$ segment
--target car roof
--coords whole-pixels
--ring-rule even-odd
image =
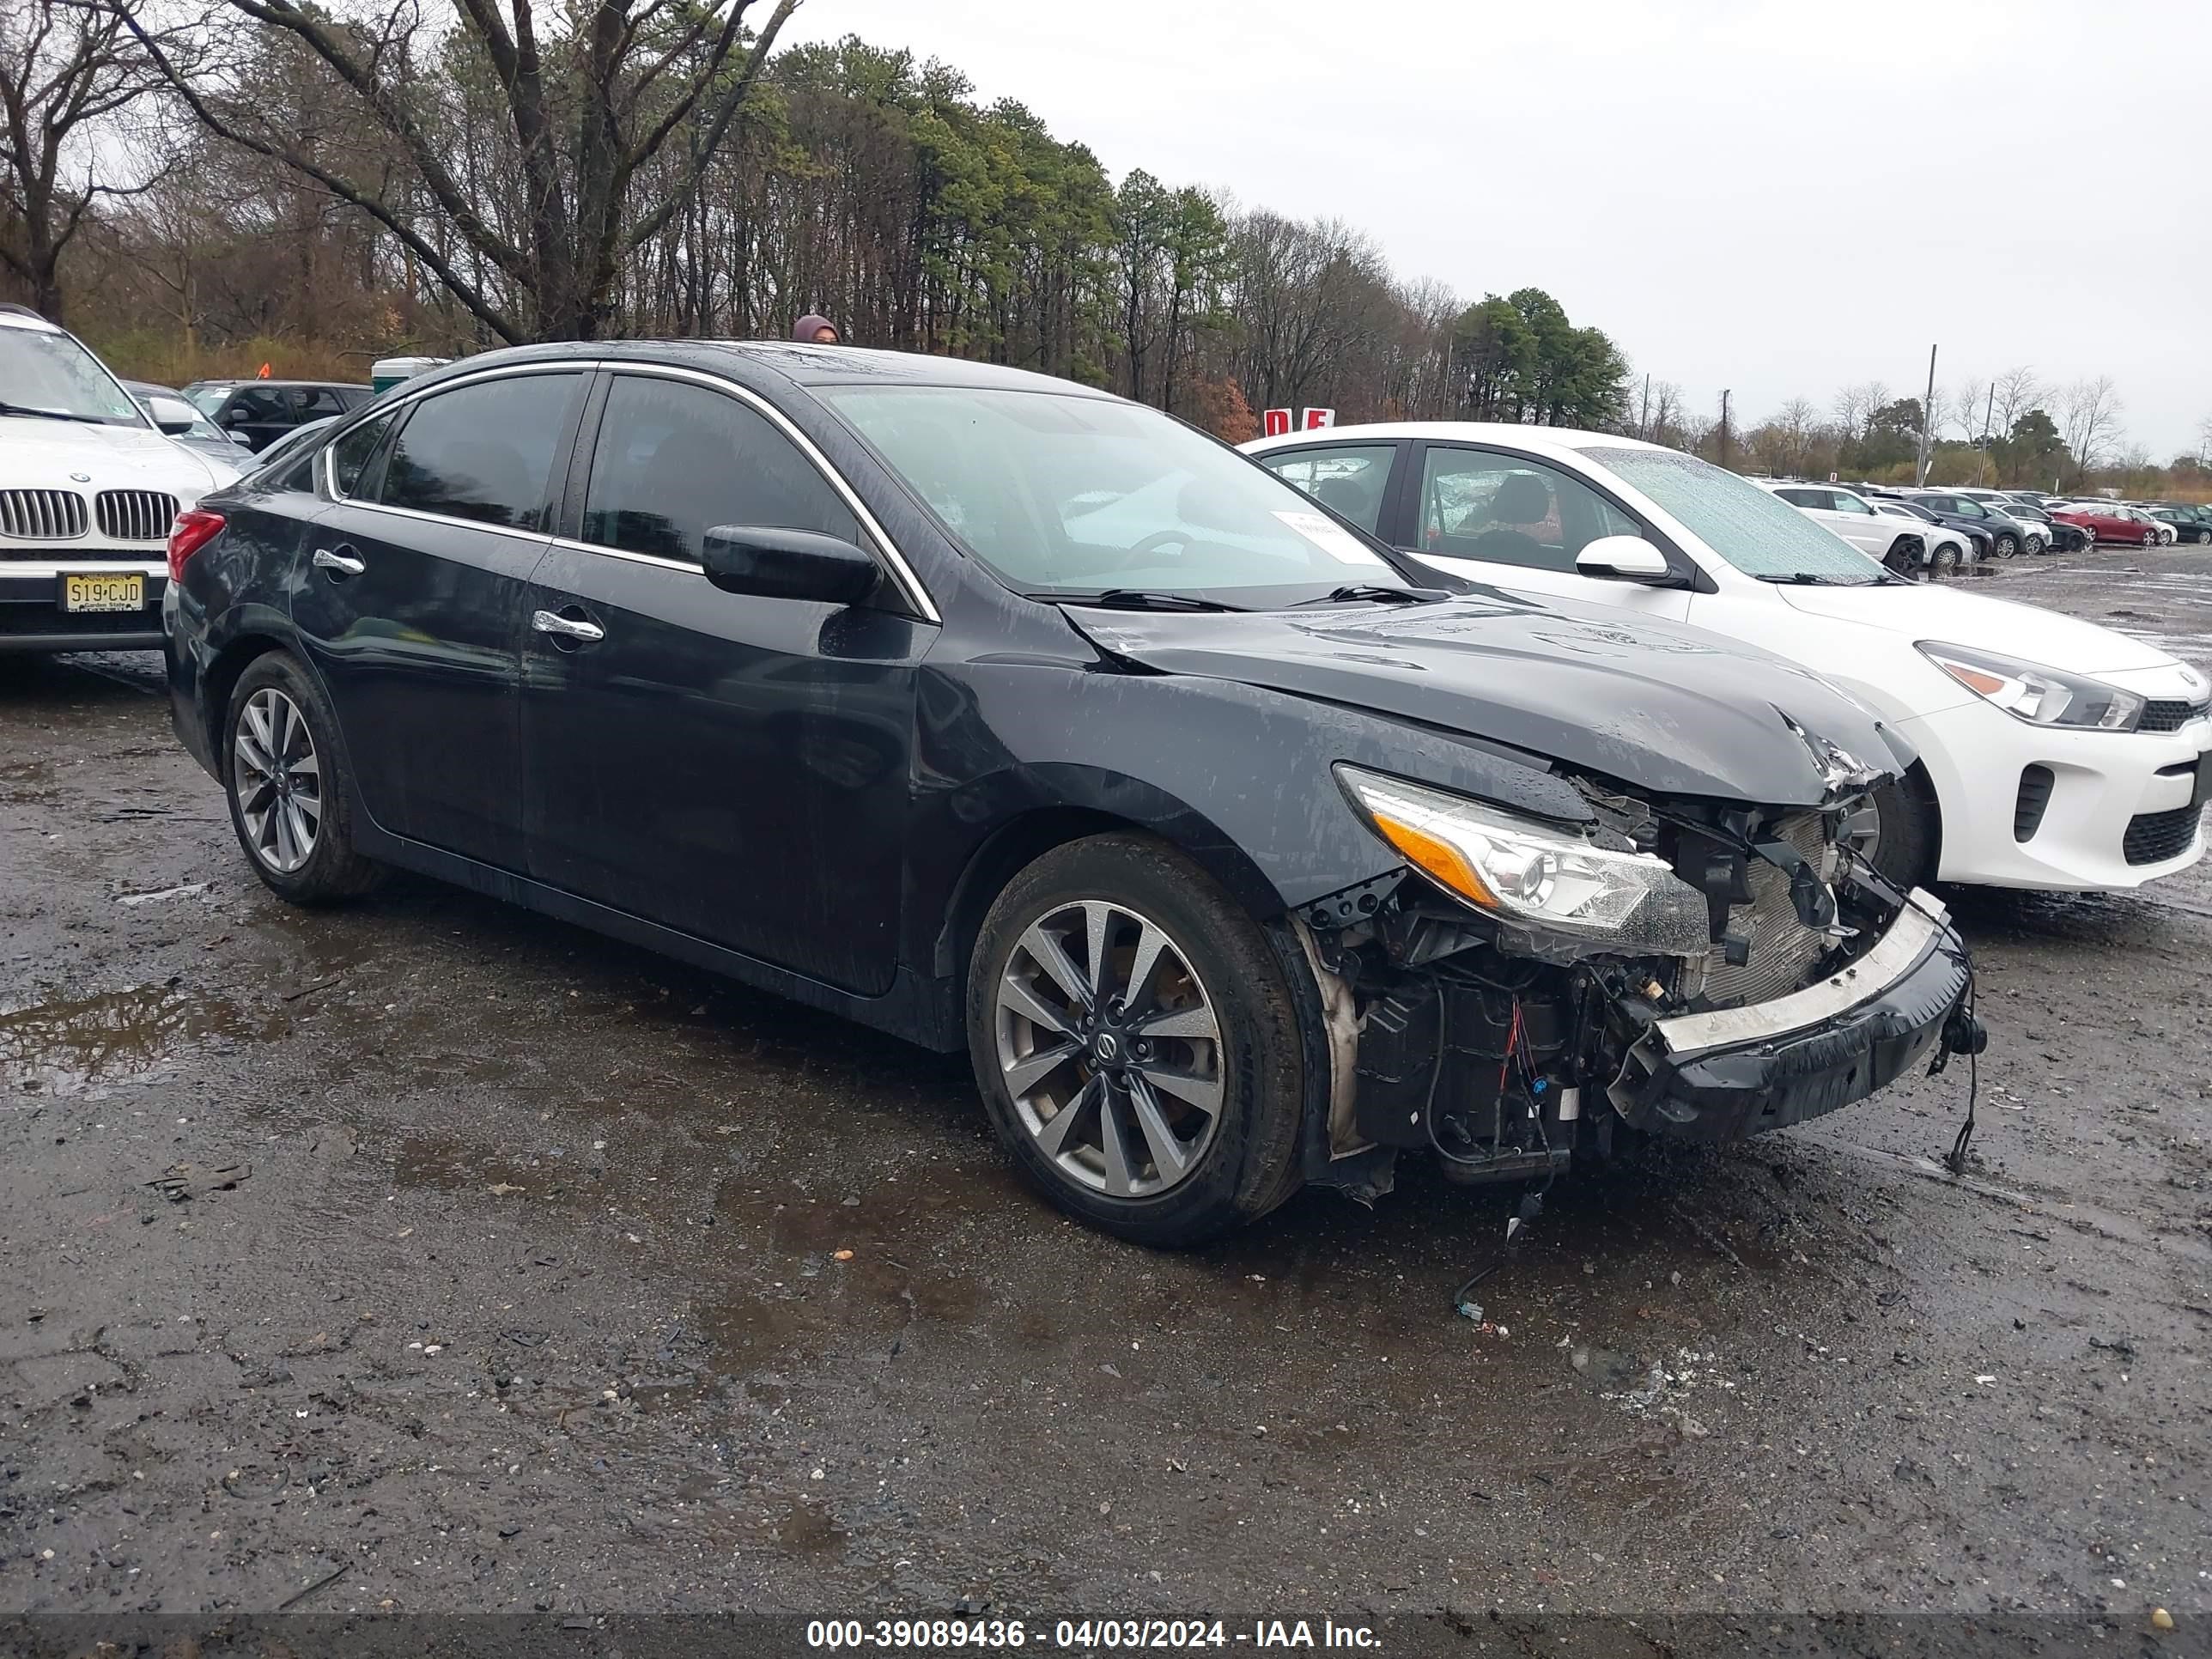
[[[12,303],[0,303],[0,326],[3,326],[56,334],[66,333],[66,330],[26,307]]]
[[[503,349],[465,357],[404,381],[408,392],[490,368],[546,361],[589,359],[612,364],[635,362],[690,368],[719,375],[757,391],[781,386],[812,388],[846,385],[947,386],[1054,392],[1118,402],[1126,401],[1094,387],[1028,370],[953,357],[854,346],[787,342],[684,339],[556,343]]]
[[[1577,455],[1588,447],[1599,447],[1662,451],[1667,447],[1616,434],[1554,426],[1534,426],[1519,423],[1453,421],[1416,421],[1356,424],[1303,430],[1264,441],[1272,448],[1302,441],[1325,441],[1358,438],[1382,440],[1425,439],[1435,441],[1484,443],[1540,453]]]
[[[241,388],[256,386],[275,388],[325,387],[353,390],[370,390],[369,383],[329,380],[271,379],[248,377],[235,379],[216,379],[199,380],[190,383],[195,387],[220,387]]]

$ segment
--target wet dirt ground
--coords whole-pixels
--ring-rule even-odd
[[[1482,1326],[1453,1314],[1454,1287],[1492,1254],[1510,1199],[1451,1188],[1417,1169],[1373,1212],[1315,1193],[1215,1249],[1150,1255],[1072,1226],[1021,1188],[989,1139],[961,1060],[940,1059],[564,927],[415,879],[341,914],[289,910],[248,873],[215,788],[173,741],[152,657],[0,659],[0,1610],[945,1610],[1520,1609],[1879,1608],[2198,1615],[2212,1602],[2212,1020],[2203,994],[2212,878],[2190,876],[2148,897],[1953,896],[1977,950],[1990,1030],[1973,1181],[1936,1178],[1964,1102],[1964,1068],[1749,1146],[1563,1184],[1519,1260],[1481,1285]],[[2212,550],[2024,562],[1987,588],[2146,633],[2212,668]]]

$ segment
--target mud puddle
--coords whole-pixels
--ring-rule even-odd
[[[234,1003],[179,984],[136,985],[83,998],[50,1000],[0,1012],[0,1094],[68,1096],[105,1085],[150,1077],[176,1067],[202,1051],[224,1051],[237,1043],[269,1042],[283,1035],[289,1023],[283,1015],[252,1015]]]

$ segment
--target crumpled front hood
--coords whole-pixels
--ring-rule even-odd
[[[237,476],[237,469],[200,459],[150,428],[101,425],[30,417],[0,417],[0,489],[158,489],[190,501]],[[89,475],[82,481],[72,476],[80,472]]]
[[[1813,673],[1692,628],[1483,589],[1475,595],[1431,605],[1249,613],[1152,613],[1068,607],[1065,614],[1100,649],[1159,672],[1231,680],[1395,715],[1504,744],[1660,794],[1705,796],[1769,806],[1820,805],[1838,782],[1834,757],[1822,757],[1794,725],[1882,772],[1901,770],[1911,751],[1860,704]]]

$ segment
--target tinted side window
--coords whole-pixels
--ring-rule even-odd
[[[1576,555],[1589,542],[1608,534],[1641,534],[1641,529],[1583,483],[1540,462],[1474,450],[1432,447],[1426,451],[1416,526],[1417,551],[1571,573]]]
[[[554,374],[505,378],[434,393],[416,404],[392,447],[377,498],[388,505],[497,526],[535,530],[544,524],[549,480],[580,374]]]
[[[1774,492],[1782,499],[1800,508],[1816,509],[1826,509],[1831,505],[1832,498],[1827,492],[1805,489],[1783,489]]]
[[[1310,447],[1268,453],[1259,458],[1271,471],[1371,534],[1376,533],[1395,451],[1395,445]]]
[[[392,423],[389,415],[356,428],[341,438],[332,448],[332,465],[336,491],[341,496],[353,496],[358,494],[373,494],[373,489],[364,492],[362,489],[364,472]]]
[[[744,404],[702,386],[653,377],[622,375],[610,386],[590,471],[582,528],[583,539],[610,548],[696,562],[707,528],[726,524],[807,529],[859,542],[860,526],[842,500],[797,447],[760,414]]]

